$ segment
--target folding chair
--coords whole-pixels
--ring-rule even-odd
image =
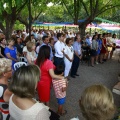
[[[18,62],[14,64],[14,70],[16,70],[22,66],[27,66],[27,63],[23,62]]]

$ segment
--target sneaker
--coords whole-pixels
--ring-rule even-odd
[[[96,64],[99,64],[97,61]]]

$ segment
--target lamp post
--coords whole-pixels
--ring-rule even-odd
[[[31,17],[31,0],[29,0],[29,38],[31,41],[31,22],[32,24]]]

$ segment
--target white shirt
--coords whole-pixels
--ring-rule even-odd
[[[37,55],[39,52],[40,46],[41,45],[37,46],[36,51]]]
[[[107,37],[107,43],[108,45],[114,43],[112,41],[112,37]]]
[[[11,115],[10,120],[49,120],[50,113],[46,108],[44,104],[36,102],[33,106],[28,109],[24,110],[21,109],[14,104],[12,100],[13,94],[10,98],[9,103],[9,107],[10,117]]]
[[[22,49],[24,50],[22,51],[27,53],[27,58],[32,59],[30,60],[34,62],[36,60],[37,56],[35,52],[35,51],[30,52],[28,51],[26,46]]]
[[[30,33],[23,32],[24,35],[25,33],[25,38],[30,35],[28,34]]]
[[[36,43],[35,39],[30,40],[34,43]]]
[[[117,38],[116,40],[116,38],[112,38],[111,41],[111,43],[116,43]]]
[[[73,47],[74,46],[70,46],[70,47],[66,45],[65,48],[64,52],[67,56],[68,54],[68,56],[71,60],[73,57],[74,52]],[[65,56],[64,60],[67,61],[65,60],[69,61],[68,60]]]
[[[58,40],[55,44],[54,46],[55,50],[55,56],[61,58],[63,58],[63,53],[60,51],[63,51],[65,48],[65,44],[62,42]]]
[[[74,34],[69,34],[69,38],[75,37]]]
[[[43,34],[38,33],[37,36],[38,39],[41,40],[42,40]]]

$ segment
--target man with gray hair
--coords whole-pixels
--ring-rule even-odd
[[[80,41],[81,43],[81,39],[79,34],[77,37],[76,35],[76,38],[74,39],[76,39],[74,43],[73,42],[74,54],[74,58],[71,69],[71,77],[74,78],[76,77],[74,76],[79,76],[77,73],[77,72],[79,65],[80,60],[82,57],[81,45]]]
[[[86,36],[86,42],[87,46],[89,46],[90,48],[91,44],[90,39],[90,35],[88,33]]]

